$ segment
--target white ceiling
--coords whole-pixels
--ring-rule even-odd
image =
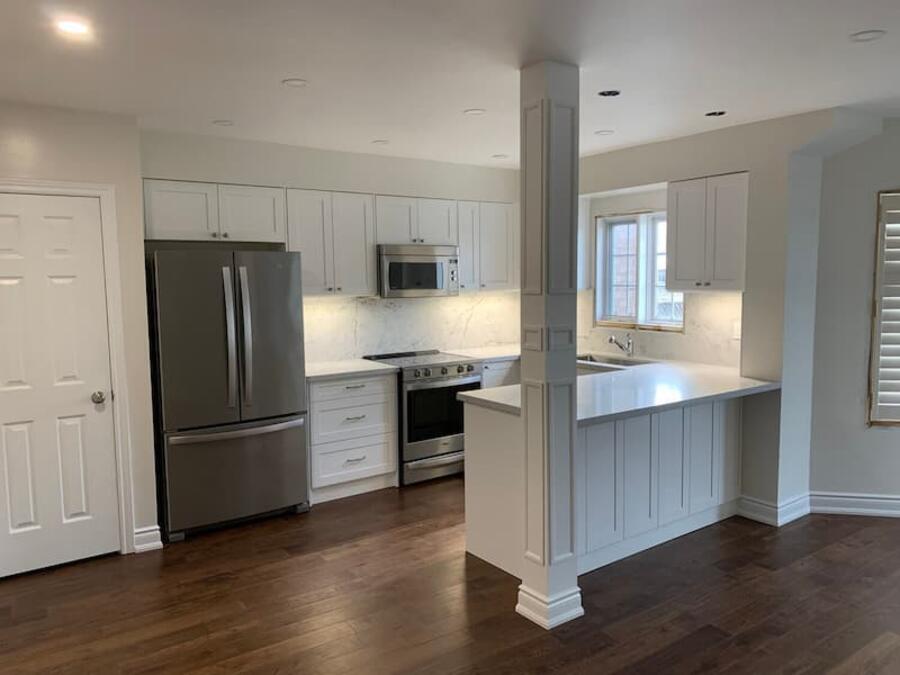
[[[138,115],[141,126],[351,151],[418,157],[473,164],[516,166],[518,150],[518,67],[530,61],[552,57],[582,66],[581,154],[587,154],[777,116],[840,105],[854,105],[889,114],[900,113],[900,0],[59,0],[0,0],[0,96],[8,99]],[[95,28],[94,41],[67,41],[54,33],[53,18],[71,15],[87,18]],[[882,40],[868,44],[851,43],[847,34],[872,27],[890,31]],[[308,79],[306,89],[287,89],[279,84],[287,76]],[[623,90],[619,98],[602,100],[595,92],[611,88]],[[726,118],[706,119],[704,111],[726,108]],[[234,119],[234,127],[221,128],[209,123],[218,118]],[[467,117],[462,109],[486,108],[485,116]],[[614,136],[595,136],[597,129],[614,129]],[[372,139],[389,139],[389,145],[372,145]],[[506,161],[492,158],[498,152],[510,155]]]

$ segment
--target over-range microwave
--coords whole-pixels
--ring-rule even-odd
[[[392,298],[430,297],[439,296],[454,296],[459,294],[458,263],[458,248],[454,246],[413,245],[381,245],[377,246],[379,290],[381,297]]]

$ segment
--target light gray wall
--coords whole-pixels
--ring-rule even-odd
[[[817,291],[812,426],[811,491],[900,496],[900,428],[867,428],[866,421],[869,350],[877,217],[876,196],[879,190],[900,189],[900,120],[891,120],[883,133],[824,162]]]
[[[742,298],[740,293],[687,293],[685,297],[685,323],[683,332],[643,330],[632,331],[636,354],[648,358],[683,360],[738,367],[740,362],[740,330]],[[665,211],[667,207],[667,190],[663,188],[641,192],[596,196],[590,199],[591,228],[595,218],[648,210]],[[578,306],[578,330],[579,350],[594,352],[616,352],[616,348],[609,345],[608,338],[611,334],[622,335],[624,330],[594,325],[594,289],[579,291]]]
[[[2,102],[0,106],[0,176],[8,178],[28,178],[44,180],[110,184],[115,187],[119,242],[126,361],[130,410],[130,430],[132,441],[135,528],[150,527],[157,523],[148,348],[148,336],[144,277],[142,205],[138,132],[135,119],[128,117]]]

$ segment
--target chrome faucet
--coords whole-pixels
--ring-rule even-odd
[[[609,335],[608,342],[609,344],[613,344],[630,357],[633,356],[634,348],[634,342],[631,333],[626,333],[624,345],[615,334]]]

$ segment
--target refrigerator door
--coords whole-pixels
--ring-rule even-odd
[[[163,429],[171,431],[218,425],[241,420],[238,393],[239,364],[238,359],[237,313],[233,256],[230,251],[172,251],[157,251],[154,255],[154,268],[157,342],[161,408]]]
[[[241,348],[241,416],[244,421],[269,418],[303,412],[307,410],[304,357],[300,254],[277,252],[234,252],[238,293],[238,331]]]
[[[176,533],[308,503],[305,416],[295,416],[262,423],[240,424],[184,433],[167,434],[165,438],[165,470],[166,534],[170,537]]]

